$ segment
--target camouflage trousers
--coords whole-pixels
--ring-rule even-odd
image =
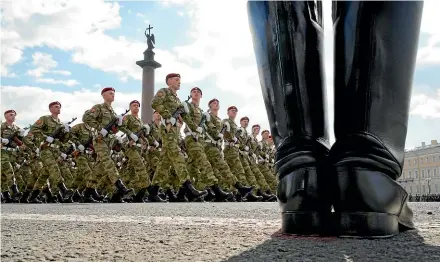
[[[248,156],[240,152],[239,155],[240,161],[242,165],[245,172],[246,178],[247,182],[248,180],[248,185],[253,186],[255,192],[259,187],[259,185],[250,167],[249,163]]]
[[[146,188],[150,186],[150,181],[144,161],[141,156],[140,151],[136,146],[130,146],[125,150],[125,154],[128,158],[128,168],[134,171],[130,175],[129,181],[127,181],[128,184],[136,189],[141,189]]]
[[[160,154],[162,149],[160,148],[152,148],[154,149],[150,149],[146,154],[147,161],[149,165],[148,167],[149,169],[149,176],[150,180],[152,180],[155,172],[160,161]]]
[[[224,148],[223,152],[224,154],[224,158],[231,171],[233,175],[235,175],[239,182],[243,185],[249,185],[245,175],[245,172],[241,163],[239,155],[239,149],[236,147],[234,147],[227,145]]]
[[[98,184],[98,188],[104,191],[109,192],[113,191],[115,182],[119,179],[119,174],[114,162],[111,157],[111,151],[107,143],[112,143],[107,139],[103,140],[99,139],[94,139],[93,144],[94,149],[97,155],[97,161],[94,167],[93,171],[97,176]]]
[[[31,172],[29,179],[26,182],[26,189],[27,191],[31,191],[39,188],[37,184],[38,179],[45,170],[42,163],[39,159],[35,158],[30,161],[29,165]]]
[[[64,182],[64,178],[62,176],[60,168],[58,165],[58,159],[60,155],[60,151],[56,148],[49,147],[44,149],[40,152],[40,159],[43,165],[44,169],[40,174],[36,182],[35,187],[39,189],[46,185],[48,180],[51,188],[58,187],[58,182]]]
[[[67,188],[71,187],[72,184],[74,180],[74,177],[71,171],[71,163],[73,162],[60,160],[58,162],[63,179],[64,177],[64,182]]]
[[[261,172],[264,176],[271,190],[276,191],[277,185],[277,181],[275,175],[275,173],[271,170],[269,165],[267,164],[269,163],[261,162],[259,164],[258,162],[258,167]]]
[[[250,167],[260,188],[265,191],[268,189],[272,189],[271,188],[268,183],[264,176],[258,167],[256,160],[252,155],[246,155],[248,156],[247,159]]]
[[[227,186],[229,188],[233,186],[237,183],[237,179],[232,173],[228,165],[224,159],[221,153],[221,147],[210,143],[206,143],[205,146],[205,153],[211,165],[214,169],[218,171],[213,174],[217,174],[217,178],[223,186]]]
[[[179,131],[177,127],[172,127],[168,132],[164,126],[161,126],[160,131],[163,146],[160,157],[160,161],[157,168],[152,181],[152,184],[162,186],[164,189],[169,178],[169,170],[172,166],[176,172],[177,176],[178,184],[183,184],[183,182],[189,179],[186,163],[184,157],[180,153],[178,142],[179,135]]]
[[[16,179],[17,178],[22,178],[20,179],[22,180],[18,179],[16,181],[17,185],[21,191],[25,190],[27,187],[27,185],[32,178],[32,173],[29,161],[25,163],[21,163],[21,165],[20,165],[16,163],[15,167],[15,171],[14,171]]]
[[[218,184],[218,180],[215,176],[211,165],[205,153],[204,148],[201,142],[197,141],[191,136],[186,136],[184,140],[185,141],[185,145],[187,149],[188,159],[188,170],[190,174],[195,176],[196,183],[198,187],[203,188],[207,186],[212,186]]]
[[[3,149],[2,148],[1,157],[1,188],[2,192],[7,191],[9,191],[9,187],[14,183],[14,171],[13,167],[11,163],[12,158],[11,153]]]
[[[74,180],[72,184],[72,188],[75,189],[79,189],[77,190],[82,191],[86,188],[95,188],[97,185],[97,180],[96,176],[92,171],[91,165],[88,158],[89,156],[86,154],[81,153],[83,154],[77,156],[75,160],[77,169],[76,175]]]

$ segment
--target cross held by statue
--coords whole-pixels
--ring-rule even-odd
[[[151,34],[150,31],[150,30],[154,28],[150,26],[150,23],[148,28],[147,28],[149,36]]]

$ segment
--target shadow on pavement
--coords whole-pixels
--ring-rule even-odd
[[[263,261],[267,262],[278,261],[324,261],[328,262],[337,261],[403,261],[421,262],[426,261],[440,261],[440,247],[431,245],[424,243],[424,238],[420,236],[418,231],[412,230],[401,234],[393,238],[377,240],[355,239],[345,239],[334,237],[327,237],[323,238],[315,237],[302,237],[282,235],[278,232],[274,233],[269,240],[251,249],[224,261],[230,262],[241,261]]]

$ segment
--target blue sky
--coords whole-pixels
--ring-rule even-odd
[[[140,99],[142,70],[134,63],[142,58],[146,47],[145,28],[151,23],[156,39],[156,60],[164,66],[156,70],[156,89],[165,87],[164,78],[167,73],[177,72],[182,74],[182,89],[179,96],[184,100],[192,87],[197,86],[203,90],[202,107],[206,109],[206,102],[215,97],[221,101],[223,117],[227,106],[236,105],[239,109],[239,117],[249,116],[251,125],[257,123],[268,129],[268,124],[259,84],[247,18],[245,2],[236,0],[233,8],[218,1],[141,1],[103,2],[98,0],[63,1],[42,5],[42,1],[31,1],[18,0],[13,2],[1,2],[2,11],[1,82],[2,89],[1,110],[13,108],[18,112],[17,124],[24,125],[34,122],[38,117],[47,113],[47,103],[58,99],[63,105],[61,119],[68,119],[74,116],[80,117],[82,112],[101,100],[99,93],[102,86],[113,86],[118,91],[114,107],[121,112],[132,99]],[[415,76],[407,143],[408,149],[434,139],[440,140],[440,33],[436,11],[440,8],[436,1],[426,1],[419,44],[419,54]],[[326,52],[326,63],[330,122],[333,118],[332,100],[331,54]],[[332,50],[329,1],[325,1],[325,29],[326,51]]]

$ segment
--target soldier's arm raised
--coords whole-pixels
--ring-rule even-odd
[[[182,118],[187,125],[190,130],[194,132],[195,132],[198,127],[198,126],[194,121],[190,114],[190,110],[189,106],[187,102],[183,102],[182,105],[184,109],[184,113],[182,116]]]
[[[166,96],[164,89],[160,89],[153,98],[152,100],[151,107],[161,115],[164,119],[168,119],[172,117],[172,112],[169,112],[168,110],[163,104],[165,100]]]
[[[123,124],[119,127],[119,131],[123,132],[124,133],[129,137],[132,133],[130,130],[129,126],[130,126],[131,121],[131,117],[127,115],[128,116],[124,116],[122,123]]]
[[[205,114],[206,120],[205,124],[207,128],[206,127],[206,131],[214,140],[218,140],[220,137],[215,125],[211,116],[208,112],[203,113]]]
[[[83,114],[82,121],[91,127],[94,128],[99,131],[102,128],[100,127],[99,126],[98,119],[101,112],[99,105],[95,105],[89,110],[88,110]]]

